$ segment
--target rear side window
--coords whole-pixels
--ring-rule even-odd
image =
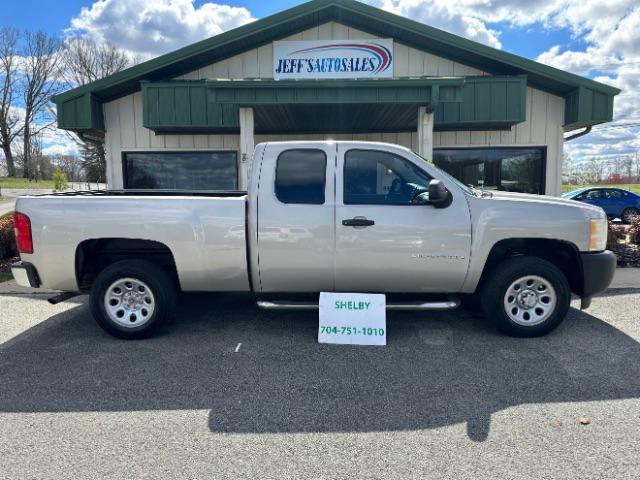
[[[282,152],[277,159],[275,187],[275,194],[280,202],[290,204],[324,204],[325,200],[326,167],[327,161],[324,151],[312,149],[296,149]]]

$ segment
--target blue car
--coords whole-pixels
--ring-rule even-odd
[[[584,202],[601,207],[610,219],[619,218],[625,223],[630,223],[636,217],[640,216],[640,196],[627,190],[619,188],[599,187],[587,187],[571,191],[562,195],[563,198]]]

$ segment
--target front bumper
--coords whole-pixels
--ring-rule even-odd
[[[40,288],[40,282],[37,271],[33,265],[29,263],[20,261],[11,265],[11,271],[14,278],[19,286],[25,287]]]
[[[602,252],[592,253],[581,253],[583,276],[583,288],[581,294],[582,299],[589,298],[598,293],[602,292],[608,288],[614,276],[616,267],[617,260],[615,255],[610,251],[606,250]]]

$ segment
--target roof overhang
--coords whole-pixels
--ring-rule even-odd
[[[239,108],[245,106],[255,108],[255,133],[318,133],[329,130],[333,132],[378,132],[416,130],[418,106],[423,106],[435,114],[435,130],[506,128],[525,119],[526,77],[442,77],[403,79],[299,81],[247,80],[142,82],[143,110],[143,126],[159,133],[215,133],[239,131]]]

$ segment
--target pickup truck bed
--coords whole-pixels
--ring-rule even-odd
[[[154,255],[144,251],[151,245],[141,242],[137,248],[135,240],[150,241],[168,247],[176,268],[180,288],[184,291],[249,291],[245,227],[247,192],[177,192],[116,190],[104,191],[59,193],[22,197],[18,201],[19,210],[29,212],[32,228],[34,254],[22,254],[22,260],[39,266],[37,270],[41,285],[46,288],[65,291],[79,291],[80,287],[76,274],[78,252],[82,252],[78,263],[90,257],[93,247],[110,243],[109,239],[126,239],[130,242],[113,242],[113,246],[101,251],[102,255],[117,255],[117,251],[139,249],[143,255]]]

